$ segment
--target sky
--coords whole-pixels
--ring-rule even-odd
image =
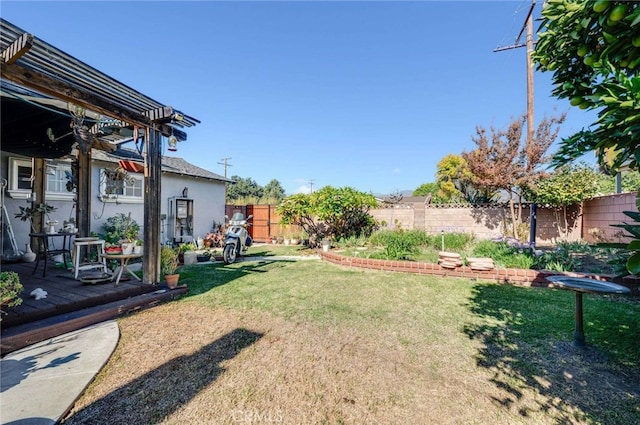
[[[524,24],[530,1],[257,1],[158,1],[46,1],[1,1],[0,17],[161,103],[169,105],[202,122],[187,130],[188,140],[178,144],[178,151],[164,154],[181,157],[195,165],[224,176],[224,158],[228,158],[227,177],[251,178],[262,187],[276,178],[288,194],[316,190],[324,186],[351,187],[367,193],[386,194],[410,190],[435,179],[438,162],[447,155],[473,150],[476,127],[502,129],[526,112],[526,48],[494,52],[495,48],[513,45]],[[537,125],[542,118],[568,113],[559,135],[565,138],[595,122],[596,114],[571,107],[567,101],[552,97],[551,74],[534,72],[534,120]],[[534,18],[540,15],[542,0],[535,7]]]

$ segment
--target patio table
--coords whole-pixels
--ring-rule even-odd
[[[115,278],[115,282],[114,286],[118,285],[124,270],[126,271],[132,276],[139,281],[141,281],[140,277],[139,277],[128,268],[128,264],[131,259],[140,258],[144,255],[137,253],[128,254],[112,254],[104,253],[99,255],[103,258],[110,260],[116,260],[120,261],[120,265],[114,275],[112,279],[113,281]]]
[[[557,275],[545,278],[560,289],[575,291],[575,319],[574,344],[578,346],[585,346],[585,339],[583,325],[583,308],[582,293],[601,294],[626,294],[630,293],[630,289],[624,286],[609,282],[592,279]]]

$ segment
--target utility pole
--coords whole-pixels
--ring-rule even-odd
[[[227,175],[227,167],[233,166],[229,164],[228,165],[228,160],[233,159],[229,157],[228,158],[224,158],[219,161],[223,161],[217,163],[224,166],[224,176],[226,179]]]
[[[311,193],[313,193],[313,187],[314,181],[315,180],[311,179],[309,180],[310,192]]]
[[[533,40],[533,12],[536,2],[535,0],[532,0],[526,19],[513,45],[509,46],[501,47],[494,49],[494,52],[513,49],[522,47],[526,47],[527,51],[526,57],[527,87],[527,147],[533,142],[534,134],[534,100],[533,77],[533,71],[532,56],[534,43]],[[532,203],[530,209],[530,221],[529,244],[531,250],[535,250],[536,224],[537,205]],[[520,43],[520,39],[526,28],[526,40],[525,44]]]
[[[527,143],[531,143],[534,136],[534,99],[533,76],[532,52],[534,47],[533,38],[533,12],[536,2],[535,0],[532,0],[528,13],[522,28],[519,33],[514,44],[509,46],[499,47],[493,50],[497,52],[506,50],[510,50],[522,47],[526,47],[527,51],[526,59],[527,71]],[[520,39],[526,28],[526,41],[524,44],[520,42]]]

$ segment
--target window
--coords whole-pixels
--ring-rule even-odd
[[[71,175],[71,163],[67,161],[46,161],[46,182],[45,195],[47,200],[73,200],[75,196],[75,191],[68,192],[67,187],[67,183]],[[8,175],[9,185],[8,191],[11,197],[15,199],[28,199],[32,191],[32,160],[24,158],[10,157],[8,159],[9,171]]]
[[[46,198],[49,200],[73,200],[75,196],[75,190],[72,185],[72,165],[68,162],[58,162],[46,161]]]
[[[127,173],[123,174],[109,169],[102,169],[100,173],[100,199],[104,202],[135,203],[142,203],[144,194],[143,175],[136,173]]]
[[[30,159],[19,158],[13,157],[9,157],[8,160],[8,192],[11,197],[17,199],[28,199],[32,191],[32,163]]]

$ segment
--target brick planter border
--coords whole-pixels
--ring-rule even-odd
[[[548,287],[553,287],[545,278],[554,275],[562,275],[589,278],[606,281],[611,281],[629,287],[633,296],[640,296],[640,280],[636,277],[628,277],[621,279],[612,279],[613,276],[581,273],[567,273],[545,270],[540,270],[505,268],[497,268],[486,271],[473,270],[467,266],[463,266],[452,269],[444,268],[437,264],[420,262],[372,259],[344,256],[334,252],[326,252],[320,251],[319,254],[323,260],[342,266],[360,268],[446,277],[454,277],[525,286]]]

